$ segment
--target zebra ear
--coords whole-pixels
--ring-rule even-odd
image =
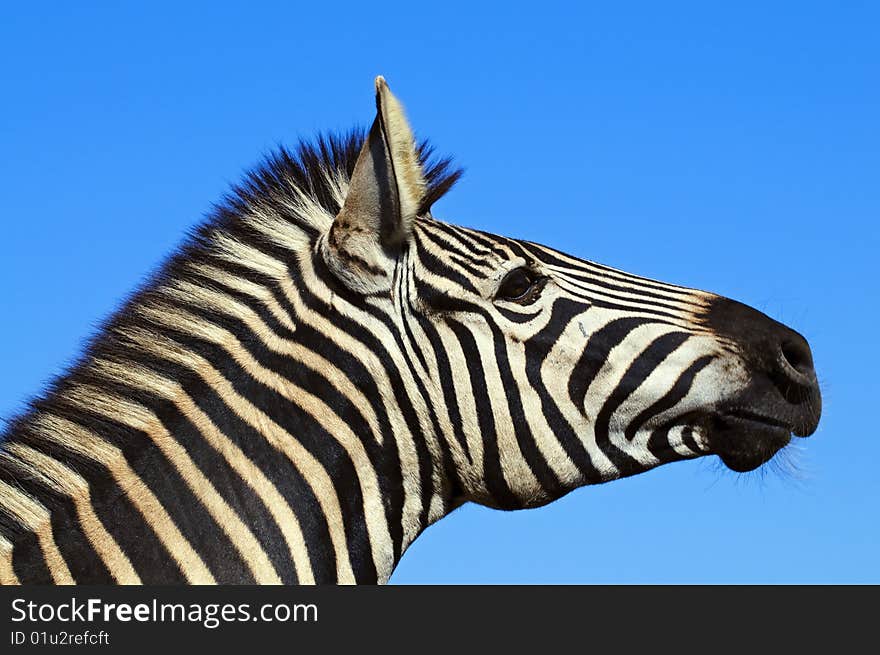
[[[334,220],[326,239],[325,253],[328,264],[343,278],[363,288],[365,280],[372,280],[370,287],[382,286],[379,280],[390,266],[389,254],[408,240],[411,226],[424,199],[426,184],[416,144],[400,103],[380,75],[375,81],[377,114],[356,163],[342,208]]]

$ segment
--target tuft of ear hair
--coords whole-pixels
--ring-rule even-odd
[[[417,145],[400,103],[390,90],[382,76],[375,79],[376,117],[357,159],[343,206],[334,220],[326,239],[325,258],[330,266],[343,280],[362,290],[374,290],[382,285],[379,279],[387,275],[391,254],[409,239],[412,225],[425,198],[426,184]]]

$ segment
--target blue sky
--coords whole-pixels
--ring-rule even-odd
[[[398,3],[186,3],[151,3],[142,6],[15,3],[0,18],[0,222],[0,416],[9,416],[72,358],[95,327],[211,207],[229,185],[277,144],[372,120],[372,78],[382,73],[406,106],[416,131],[467,167],[466,178],[434,208],[439,217],[479,229],[534,240],[631,272],[717,292],[751,304],[801,331],[811,342],[824,393],[825,415],[816,435],[798,443],[795,473],[732,474],[711,460],[674,464],[631,479],[580,490],[541,510],[507,513],[467,506],[431,528],[411,547],[392,580],[399,583],[494,582],[879,582],[880,440],[873,415],[879,390],[877,349],[880,149],[880,48],[877,3],[633,3],[562,4]]]

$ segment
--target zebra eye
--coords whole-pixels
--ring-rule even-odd
[[[502,281],[496,295],[496,299],[518,302],[522,302],[533,299],[532,292],[536,287],[539,280],[538,276],[529,269],[521,267],[513,270],[508,273]]]

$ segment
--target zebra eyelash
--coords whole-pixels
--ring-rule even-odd
[[[541,292],[549,279],[546,275],[542,275],[528,267],[521,266],[507,273],[500,283],[495,295],[495,300],[514,303],[522,305],[529,305],[535,302],[540,296]]]

